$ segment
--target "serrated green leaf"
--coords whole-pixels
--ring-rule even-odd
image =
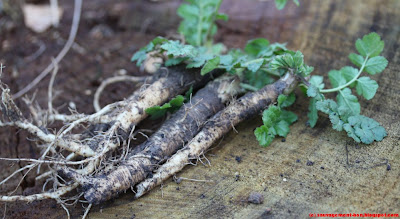
[[[308,87],[307,92],[307,96],[310,97],[316,97],[319,92],[318,88],[316,88],[316,87],[312,85]]]
[[[172,113],[179,109],[183,104],[185,99],[182,95],[179,95],[177,96],[167,103],[166,103],[161,106],[156,106],[150,107],[145,110],[145,112],[151,116],[150,118],[154,120],[162,117],[168,112],[170,112]]]
[[[388,62],[384,57],[380,56],[376,56],[368,60],[365,66],[365,71],[372,75],[379,73],[381,73],[386,67],[388,63]]]
[[[215,24],[215,19],[227,19],[227,16],[223,14],[218,14],[219,6],[222,0],[203,0],[199,1],[187,1],[191,4],[183,4],[178,8],[177,12],[179,16],[183,18],[179,26],[178,31],[184,35],[186,41],[190,44],[194,46],[202,46],[206,44],[216,32],[217,28]]]
[[[201,75],[204,75],[210,72],[216,68],[217,68],[220,62],[220,58],[221,57],[217,56],[212,59],[208,60],[201,70]]]
[[[282,137],[286,137],[290,130],[289,128],[289,124],[286,121],[282,120],[278,122],[273,126],[276,132],[276,134]]]
[[[350,81],[355,77],[357,76],[358,72],[358,70],[352,67],[348,66],[346,66],[339,70],[333,70],[329,71],[328,76],[331,83],[332,87],[338,87],[345,84]]]
[[[227,54],[229,55],[224,55],[220,56],[220,65],[227,66],[232,65],[233,58],[232,55]]]
[[[316,109],[320,111],[325,113],[326,114],[330,114],[332,112],[337,112],[338,108],[337,103],[334,101],[330,99],[325,99],[327,100],[317,101],[316,104]]]
[[[351,90],[349,88],[345,88],[341,90],[340,90],[338,95],[337,96],[338,111],[341,115],[342,113],[340,112],[347,111],[351,112],[350,116],[351,115],[356,115],[360,114],[360,105],[358,101],[357,97],[351,94]]]
[[[281,113],[281,110],[276,106],[272,105],[266,110],[264,110],[262,117],[263,123],[268,127],[272,127],[276,120],[280,117]]]
[[[363,56],[353,53],[352,52],[349,56],[350,61],[355,65],[358,67],[361,67],[365,60]]]
[[[279,119],[280,120],[286,121],[289,124],[291,124],[298,120],[298,118],[296,114],[290,111],[284,110],[282,110]]]
[[[218,13],[216,16],[217,21],[218,20],[221,20],[228,21],[229,17],[227,14],[222,13]]]
[[[355,45],[357,50],[361,55],[365,57],[367,56],[371,58],[376,56],[380,54],[383,50],[384,46],[384,42],[383,42],[378,34],[374,32],[371,33],[366,35],[361,39],[357,40]]]
[[[378,85],[376,81],[371,79],[368,77],[362,77],[358,79],[357,78],[356,90],[358,95],[362,95],[365,99],[369,100],[373,98],[379,86]]]
[[[338,114],[339,113],[333,112],[332,112],[329,114],[329,118],[332,124],[332,128],[338,131],[342,131],[343,129],[344,122],[341,120]]]
[[[163,44],[164,43],[168,41],[168,39],[167,39],[159,36],[155,38],[151,41],[154,46]]]
[[[193,61],[189,63],[186,67],[187,68],[198,68],[204,65],[206,62],[207,61],[213,58],[214,56],[210,54],[203,54],[205,53],[201,54],[192,59]]]
[[[264,70],[260,70],[256,72],[247,71],[245,72],[245,76],[247,83],[256,88],[260,89],[266,85],[271,84],[276,81],[275,80],[275,79],[268,74],[263,71]]]
[[[270,132],[270,128],[269,128],[264,125],[261,126],[255,129],[254,133],[260,145],[265,147],[266,146],[270,145],[273,140],[275,137],[275,135],[272,135]]]
[[[316,106],[316,102],[317,102],[316,98],[312,98],[311,97],[309,106],[308,108],[309,112],[307,113],[308,119],[307,123],[309,124],[312,129],[316,124],[318,119],[318,114]]]
[[[356,142],[360,143],[361,141],[359,137],[355,134],[355,130],[350,124],[346,123],[343,126],[344,130],[346,131],[348,136],[354,139]]]
[[[295,102],[296,98],[295,94],[293,93],[292,93],[287,96],[286,95],[282,95],[282,94],[278,96],[278,107],[285,108],[292,105]]]
[[[263,38],[258,38],[256,39],[255,39],[248,41],[245,47],[245,52],[255,57],[257,57],[260,52],[267,49],[269,45],[269,41],[267,39]]]
[[[325,85],[323,82],[323,76],[312,75],[309,81],[310,85],[311,84],[317,88],[319,89],[323,89]]]
[[[255,72],[259,70],[262,65],[263,65],[264,61],[263,59],[256,59],[246,66],[248,70],[253,71],[251,72]]]
[[[331,83],[332,87],[338,87],[342,85],[346,84],[346,79],[344,78],[339,70],[332,70],[328,72],[328,77]]]
[[[187,57],[180,57],[176,58],[171,58],[166,60],[164,64],[167,68],[168,67],[180,64],[181,63],[187,59]]]
[[[376,121],[373,119],[365,116],[359,115],[355,115],[357,116],[352,116],[348,118],[349,123],[347,123],[351,126],[352,130],[348,127],[345,129],[347,130],[350,137],[356,136],[355,140],[357,141],[357,137],[362,142],[366,144],[370,144],[374,141],[382,141],[385,136],[387,136],[386,130]],[[350,135],[348,130],[350,130]]]
[[[185,99],[182,95],[178,95],[169,102],[171,105],[171,107],[181,107],[183,104]]]
[[[170,41],[166,42],[160,46],[162,49],[166,51],[167,55],[171,55],[175,57],[183,56],[190,57],[194,57],[196,54],[196,50],[193,46],[189,45],[186,45],[182,44],[178,41]]]
[[[141,63],[142,65],[143,61],[145,61],[147,57],[147,53],[145,51],[141,50],[140,50],[135,53],[134,54],[131,59],[132,62],[136,61],[137,66],[141,66]]]

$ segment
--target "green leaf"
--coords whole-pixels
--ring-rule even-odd
[[[200,55],[195,57],[194,59],[193,57],[193,61],[189,63],[186,67],[189,68],[198,68],[204,65],[206,62],[207,61],[213,58],[214,56],[210,54],[200,54]]]
[[[332,112],[337,112],[338,108],[338,106],[336,102],[330,99],[325,99],[327,100],[317,101],[316,104],[316,109],[320,111],[325,113],[326,114],[330,114]]]
[[[201,70],[201,75],[204,75],[208,73],[218,67],[218,66],[220,62],[220,58],[221,57],[217,56],[212,59],[208,60]]]
[[[312,75],[309,81],[310,85],[311,84],[317,88],[319,89],[323,89],[325,85],[323,82],[323,76]]]
[[[317,102],[316,98],[311,98],[310,101],[309,108],[308,106],[309,111],[307,115],[308,116],[308,120],[307,122],[310,126],[312,128],[316,125],[318,118],[318,114],[316,106],[316,102]]]
[[[178,95],[170,101],[161,106],[156,106],[150,107],[145,110],[145,112],[151,116],[150,118],[154,120],[162,117],[168,112],[170,112],[172,113],[179,109],[183,104],[185,99],[182,95]]]
[[[366,35],[361,39],[357,40],[355,45],[357,50],[361,55],[365,57],[367,56],[371,58],[376,56],[380,54],[383,50],[384,46],[384,42],[383,42],[378,34],[374,32],[371,33]]]
[[[356,90],[358,95],[362,95],[365,99],[369,100],[373,98],[379,86],[378,85],[376,81],[371,79],[368,77],[362,77],[358,79],[357,78]]]
[[[343,129],[344,122],[341,120],[338,114],[339,113],[333,112],[332,111],[329,115],[330,120],[332,124],[332,128],[338,131],[342,131]]]
[[[221,20],[228,21],[229,17],[227,14],[222,13],[218,13],[216,16],[217,21],[218,20]]]
[[[286,137],[290,130],[289,128],[289,124],[286,121],[282,120],[280,121],[274,125],[274,128],[276,132],[276,134],[282,137]]]
[[[338,95],[337,96],[338,112],[343,115],[344,113],[342,112],[349,111],[350,113],[350,115],[356,115],[360,114],[360,105],[358,101],[357,97],[351,94],[351,90],[349,88],[345,88],[341,90],[340,90]]]
[[[163,44],[164,43],[168,41],[168,39],[158,36],[159,37],[154,38],[151,42],[154,46]]]
[[[271,84],[276,81],[275,80],[275,79],[268,74],[263,71],[264,70],[260,70],[256,72],[246,71],[245,74],[245,78],[248,84],[259,89],[260,89],[266,85]]]
[[[187,59],[187,57],[180,57],[176,58],[171,58],[166,60],[164,64],[167,68],[168,67],[180,64],[181,63]]]
[[[291,124],[298,120],[298,118],[296,114],[290,111],[282,110],[279,119],[280,120],[286,121],[289,124]]]
[[[285,6],[286,5],[288,0],[275,0],[275,4],[277,9],[280,10],[282,10]]]
[[[345,84],[350,81],[355,77],[357,76],[358,72],[358,70],[352,67],[348,66],[346,66],[339,70],[333,70],[329,71],[328,76],[331,83],[333,87],[338,87]]]
[[[194,47],[190,45],[186,45],[182,44],[178,41],[169,41],[161,45],[161,48],[166,51],[167,55],[171,55],[175,57],[184,56],[193,57],[196,55],[196,51]]]
[[[377,122],[373,119],[365,116],[359,115],[355,115],[357,116],[352,116],[348,118],[349,123],[344,126],[345,130],[347,131],[348,135],[358,142],[362,142],[366,144],[370,144],[374,141],[382,141],[385,136],[387,136],[386,130]]]
[[[312,85],[308,87],[307,92],[307,96],[310,97],[315,97],[317,96],[319,92],[318,88],[316,88],[316,87]]]
[[[253,71],[251,72],[255,72],[259,70],[262,65],[263,65],[264,61],[263,59],[258,59],[256,60],[255,60],[251,62],[246,66],[248,70]]]
[[[380,56],[376,56],[368,60],[365,66],[365,71],[372,75],[379,73],[381,73],[386,67],[388,63],[388,62],[384,57]]]
[[[214,20],[221,19],[225,20],[229,18],[226,15],[218,13],[219,6],[222,0],[206,0],[196,1],[188,0],[189,4],[183,4],[178,8],[177,13],[183,19],[180,24],[178,30],[185,38],[188,43],[194,46],[203,46],[211,40],[212,36],[216,34],[217,27]]]
[[[140,50],[135,53],[134,54],[131,59],[132,62],[136,61],[137,66],[141,66],[142,62],[146,60],[147,56],[147,52],[142,50]]]
[[[272,105],[266,110],[264,110],[262,117],[263,123],[268,127],[272,127],[273,125],[280,116],[281,114],[281,110],[276,106]]]
[[[272,135],[270,132],[270,128],[269,128],[264,125],[261,126],[255,129],[254,133],[256,137],[256,138],[259,142],[260,145],[265,147],[266,146],[270,145],[273,140],[275,137],[275,135]]]
[[[353,53],[352,52],[349,56],[350,61],[355,65],[358,67],[361,67],[365,60],[363,56]]]
[[[296,98],[294,93],[292,93],[287,96],[282,94],[278,96],[278,107],[285,108],[292,105],[295,102]]]
[[[245,52],[255,57],[257,57],[259,53],[263,50],[267,49],[269,45],[269,41],[267,39],[263,38],[259,38],[255,39],[248,41],[245,47]]]
[[[193,92],[193,86],[191,86],[189,90],[186,92],[184,97],[185,101],[185,102],[189,101],[191,96]]]

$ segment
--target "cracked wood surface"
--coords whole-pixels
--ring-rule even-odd
[[[400,1],[392,0],[383,1],[377,0],[323,0],[301,1],[301,7],[296,7],[290,2],[283,11],[277,11],[272,1],[256,1],[224,0],[221,10],[230,16],[229,23],[222,22],[217,39],[230,47],[243,47],[247,40],[262,36],[273,42],[287,42],[290,49],[302,51],[308,64],[315,67],[315,74],[327,76],[329,69],[337,69],[351,64],[347,57],[349,53],[355,52],[355,40],[367,33],[374,31],[381,35],[386,44],[383,54],[389,61],[387,69],[381,74],[370,76],[381,85],[374,99],[368,102],[360,98],[362,113],[375,119],[386,128],[388,135],[383,141],[368,146],[356,144],[343,133],[332,130],[328,117],[321,115],[316,127],[312,129],[305,126],[308,102],[300,92],[296,92],[298,98],[295,104],[289,108],[299,116],[299,121],[292,125],[285,142],[278,138],[267,148],[259,147],[253,133],[254,128],[261,124],[261,117],[243,123],[236,127],[237,133],[232,131],[227,135],[205,155],[212,165],[208,167],[201,164],[186,167],[177,177],[181,177],[209,181],[207,182],[196,182],[184,180],[178,185],[170,179],[164,184],[162,189],[157,188],[138,200],[133,200],[133,192],[128,192],[116,199],[92,208],[89,218],[177,218],[280,218],[307,217],[309,213],[400,213],[400,151],[399,146],[400,134],[400,72],[400,24]],[[141,19],[152,18],[151,11],[165,18],[159,25],[171,28],[171,24],[165,21],[176,22],[176,18],[169,13],[179,4],[167,2],[157,3],[141,2],[143,10],[147,13],[142,16],[134,15]],[[63,210],[59,207],[41,211],[35,210],[36,214],[30,218],[65,216]],[[253,192],[261,193],[264,197],[264,203],[257,205],[247,203],[248,195]],[[18,140],[11,137],[7,144],[20,144],[19,151],[26,150]],[[127,11],[125,16],[122,12],[120,21],[133,21],[125,17],[134,13]],[[10,145],[2,154],[16,153]],[[71,211],[76,218],[82,214],[81,210]],[[21,208],[28,212],[30,207],[24,204]],[[154,27],[150,21],[149,28]]]

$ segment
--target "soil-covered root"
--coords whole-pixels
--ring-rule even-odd
[[[199,157],[215,142],[231,130],[233,126],[260,113],[271,104],[275,102],[277,98],[280,94],[289,94],[297,83],[296,77],[288,73],[281,79],[273,84],[266,86],[257,92],[249,93],[240,98],[211,118],[197,135],[181,150],[176,153],[151,176],[137,185],[137,191],[134,197],[138,198],[150,190],[178,172],[189,163],[191,159],[195,159]]]
[[[85,180],[76,180],[84,183],[83,187],[86,191],[84,196],[89,203],[98,203],[109,199],[130,188],[137,183],[145,179],[147,175],[151,173],[155,166],[164,161],[198,133],[206,120],[225,107],[225,103],[232,99],[240,91],[239,82],[235,77],[229,76],[223,76],[211,82],[206,86],[198,91],[190,100],[190,102],[186,104],[164,123],[161,128],[146,141],[142,144],[138,146],[136,150],[129,155],[127,159],[114,170],[108,174],[99,175],[96,177]]]

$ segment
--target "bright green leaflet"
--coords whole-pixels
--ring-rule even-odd
[[[329,89],[325,89],[320,78],[309,81],[307,95],[311,97],[309,111],[308,115],[309,119],[309,123],[311,127],[315,126],[318,118],[317,110],[322,112],[328,115],[334,129],[338,131],[345,130],[349,137],[353,138],[356,142],[361,142],[366,144],[370,144],[374,141],[381,141],[387,134],[384,128],[376,121],[360,114],[361,108],[357,97],[352,94],[352,88],[355,88],[358,95],[363,97],[368,100],[372,99],[376,93],[379,86],[377,82],[366,76],[360,77],[364,71],[372,75],[380,73],[386,68],[388,61],[383,57],[378,55],[383,51],[384,43],[376,33],[371,33],[364,36],[363,38],[356,41],[356,49],[360,54],[351,53],[349,56],[350,61],[360,69],[347,66],[339,70],[333,70],[328,73],[329,79],[333,88]],[[337,92],[337,103],[333,100],[325,98],[324,93],[330,93]]]

